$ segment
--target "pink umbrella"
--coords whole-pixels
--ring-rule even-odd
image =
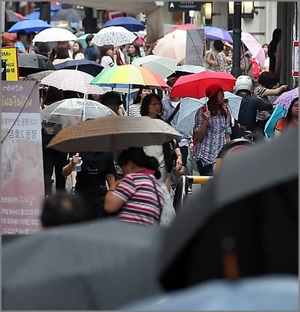
[[[261,45],[257,39],[249,33],[242,31],[241,38],[241,40],[246,46],[251,53],[254,58],[259,62],[261,66],[264,66],[265,56],[265,54],[263,50]]]
[[[185,30],[196,29],[200,29],[200,27],[196,26],[197,25],[187,23],[187,24],[178,25],[171,28],[166,32],[166,34],[170,33],[176,30]]]
[[[290,106],[293,99],[297,98],[299,93],[299,89],[297,86],[296,88],[289,91],[287,91],[283,93],[275,100],[274,104],[281,106],[285,109],[289,109]]]

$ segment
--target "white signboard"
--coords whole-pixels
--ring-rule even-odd
[[[192,30],[187,30],[187,36],[186,53],[185,64],[201,66],[203,66],[203,59],[204,39],[204,29],[190,29]]]

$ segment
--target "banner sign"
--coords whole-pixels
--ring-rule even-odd
[[[187,34],[186,53],[185,64],[201,66],[203,66],[203,59],[204,39],[204,29],[194,29],[190,30],[187,30]]]
[[[38,83],[35,81],[24,81],[12,82],[2,81],[2,116],[1,114],[2,126],[1,148],[2,156],[1,170],[2,192],[2,234],[30,234],[40,230],[40,210],[44,196],[43,160],[42,149],[41,126],[39,95]]]
[[[2,47],[1,52],[2,67],[3,65],[2,69],[5,69],[1,72],[2,76],[2,80],[13,81],[17,81],[19,80],[18,67],[17,52],[17,48],[13,47]]]
[[[298,77],[299,75],[299,42],[294,42],[293,45],[293,76]]]
[[[179,1],[177,2],[169,2],[169,10],[170,12],[177,11],[191,11],[189,10],[197,11],[201,11],[202,5],[203,7],[203,2],[183,2]]]

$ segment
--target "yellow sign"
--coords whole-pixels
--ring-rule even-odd
[[[19,80],[18,69],[17,52],[17,48],[13,47],[2,47],[1,51],[2,69],[2,80],[13,81],[17,81]]]

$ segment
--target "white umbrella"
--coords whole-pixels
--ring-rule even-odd
[[[96,101],[92,100],[77,98],[72,98],[66,99],[53,103],[41,111],[41,118],[46,121],[60,124],[65,125],[70,125],[77,124],[87,119],[95,119],[110,116],[116,115],[111,109],[104,105]]]
[[[34,37],[33,42],[48,42],[67,41],[76,41],[77,37],[70,31],[69,30],[57,27],[53,27],[44,30],[40,32]]]
[[[154,71],[163,78],[167,78],[170,74],[174,73],[176,68],[177,62],[175,59],[164,57],[157,55],[147,55],[149,56],[142,57],[137,59],[132,62],[133,65],[141,66],[146,68],[151,69]]]
[[[129,31],[125,28],[120,26],[109,26],[111,27],[104,28],[99,31],[94,37],[91,42],[95,44],[98,46],[108,45],[121,46],[125,44],[128,44],[133,42],[137,37],[135,34]]]
[[[52,86],[62,90],[74,91],[86,94],[102,94],[111,89],[107,88],[100,87],[96,85],[90,85],[90,82],[95,78],[91,75],[81,71],[74,69],[61,69],[56,71],[55,71],[47,76],[41,80],[41,84]]]
[[[253,57],[257,59],[261,66],[264,66],[265,56],[264,50],[263,50],[261,45],[257,39],[252,35],[249,33],[242,31],[241,36],[241,40],[247,47],[251,53]]]

